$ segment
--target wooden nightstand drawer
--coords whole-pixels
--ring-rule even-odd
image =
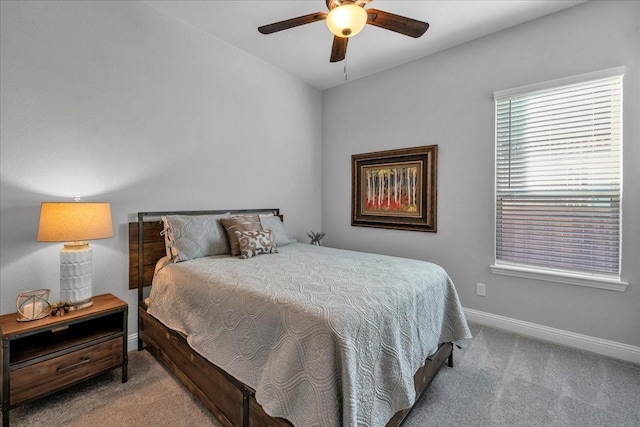
[[[120,365],[122,363],[123,343],[123,338],[116,338],[106,342],[79,350],[23,368],[18,369],[10,373],[10,393],[12,405],[50,392]]]

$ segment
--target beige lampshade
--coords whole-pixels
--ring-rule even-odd
[[[91,240],[113,237],[113,230],[109,203],[73,202],[43,202],[41,206],[40,219],[37,240],[41,242],[67,242]]]
[[[359,33],[365,26],[367,22],[368,16],[367,12],[360,6],[353,4],[343,4],[332,9],[326,17],[326,23],[329,29],[335,36],[343,38],[351,37]]]

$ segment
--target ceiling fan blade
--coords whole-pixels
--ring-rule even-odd
[[[412,37],[417,38],[423,35],[429,27],[428,23],[383,11],[375,9],[367,9],[368,17],[367,23],[372,25],[392,31]]]
[[[302,25],[318,21],[325,20],[328,12],[317,12],[315,13],[290,19],[266,25],[258,27],[258,31],[263,34],[269,34],[288,29],[296,27]]]
[[[344,60],[346,56],[346,52],[348,41],[350,39],[334,36],[331,55],[330,62],[338,62]]]

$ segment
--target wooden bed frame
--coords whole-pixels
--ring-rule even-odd
[[[229,212],[233,214],[243,214],[259,212],[271,212],[279,216],[279,209],[187,211],[155,212],[138,212],[138,222],[129,223],[129,289],[138,289],[138,350],[147,349],[177,377],[202,403],[223,426],[259,426],[282,427],[292,425],[288,420],[269,416],[255,399],[255,390],[239,381],[194,351],[188,344],[184,335],[168,328],[163,324],[147,313],[147,306],[144,300],[144,288],[150,286],[156,262],[166,254],[164,239],[160,234],[163,228],[159,218],[163,215],[195,215],[218,214]],[[437,350],[414,375],[416,403],[446,361],[449,367],[453,367],[453,343],[444,343]],[[387,427],[400,426],[412,408],[397,412],[387,423]]]

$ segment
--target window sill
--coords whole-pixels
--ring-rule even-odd
[[[604,276],[588,275],[583,275],[575,273],[556,271],[548,271],[527,267],[512,265],[495,264],[490,265],[491,273],[503,275],[554,282],[616,291],[623,292],[627,289],[628,283],[617,278],[612,278]]]

